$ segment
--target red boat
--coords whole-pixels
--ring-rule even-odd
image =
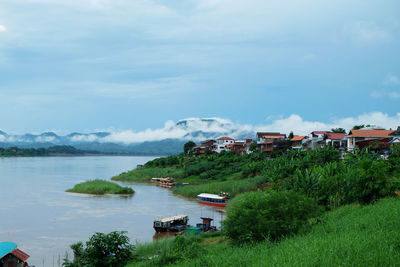
[[[227,201],[229,198],[229,196],[225,195],[222,196],[214,194],[202,193],[197,196],[197,199],[199,203],[209,205],[221,207],[223,207],[227,206],[228,202]]]

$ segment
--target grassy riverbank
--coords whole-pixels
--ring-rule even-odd
[[[115,183],[103,180],[96,179],[96,180],[87,181],[76,185],[71,189],[67,190],[67,192],[77,193],[92,194],[96,195],[113,194],[134,194],[134,190],[132,188],[128,187],[123,187]]]
[[[176,246],[171,239],[147,244],[139,244],[135,252],[140,260],[130,263],[128,267],[145,266],[164,266],[171,264],[170,266],[396,266],[400,261],[400,198],[395,198],[381,200],[376,204],[364,206],[356,204],[347,205],[326,213],[310,230],[296,236],[288,237],[280,242],[275,243],[268,240],[257,244],[248,244],[240,247],[232,245],[221,236],[206,236],[196,237],[192,240],[188,240],[187,244],[198,251],[190,251],[190,247],[185,253],[176,255]],[[154,256],[153,260],[147,259]],[[200,244],[200,248],[196,244]]]

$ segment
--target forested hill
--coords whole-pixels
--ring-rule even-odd
[[[76,155],[101,154],[99,151],[80,150],[72,146],[53,146],[48,148],[20,148],[16,147],[4,148],[0,148],[0,157],[20,157],[27,156],[25,157],[42,156],[53,156],[72,155]]]

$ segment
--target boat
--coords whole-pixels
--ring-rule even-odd
[[[223,207],[227,206],[229,197],[229,194],[225,193],[221,193],[218,195],[214,194],[202,193],[197,196],[197,199],[199,203],[209,205],[221,207]]]
[[[177,232],[185,229],[188,221],[189,220],[187,215],[181,214],[183,215],[178,215],[166,218],[158,219],[154,220],[153,224],[153,228],[154,228],[156,232],[164,232],[168,231]]]
[[[164,187],[171,188],[175,186],[175,183],[173,179],[171,178],[160,178],[159,181],[159,186]]]
[[[161,178],[151,178],[151,183],[156,184],[160,184],[160,179],[163,179]]]

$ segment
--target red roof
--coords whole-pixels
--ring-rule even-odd
[[[218,140],[235,140],[233,138],[227,137],[222,137],[218,138]]]
[[[290,140],[293,141],[300,141],[304,139],[305,138],[307,137],[305,136],[295,136]]]
[[[345,133],[327,133],[326,135],[327,139],[338,140],[344,139],[346,135]]]
[[[23,261],[26,261],[30,256],[27,254],[23,252],[17,248],[15,249],[10,253],[19,259]]]
[[[391,130],[351,130],[348,136],[351,137],[390,137],[389,134],[395,131]]]

